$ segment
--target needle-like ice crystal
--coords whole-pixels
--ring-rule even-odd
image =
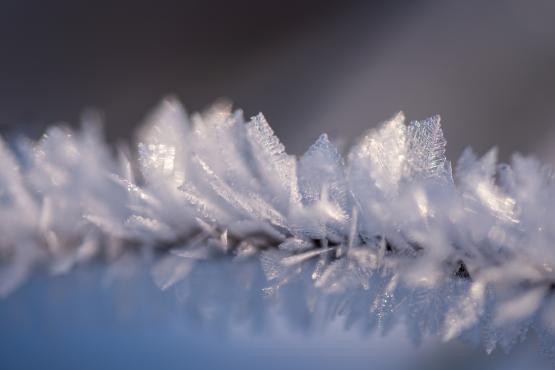
[[[252,321],[262,320],[254,305],[270,299],[295,323],[340,316],[347,324],[386,332],[398,323],[404,323],[415,342],[434,334],[448,340],[462,337],[482,342],[489,352],[498,346],[508,350],[530,330],[534,330],[549,351],[555,326],[555,217],[555,188],[551,171],[534,159],[515,155],[510,165],[497,164],[495,149],[480,158],[467,149],[453,171],[445,155],[445,141],[438,116],[406,124],[402,113],[365,134],[344,157],[324,134],[298,159],[288,154],[262,114],[245,121],[241,111],[232,112],[225,103],[190,118],[176,99],[165,99],[138,134],[139,142],[135,156],[121,146],[116,157],[103,141],[93,115],[86,117],[81,131],[54,126],[36,143],[26,139],[8,143],[0,141],[0,296],[13,291],[34,269],[43,268],[59,274],[91,259],[108,262],[112,273],[132,261],[148,261],[154,281],[162,290],[177,285],[182,298],[195,300],[194,304],[237,310],[252,306]],[[235,289],[220,289],[216,271]]]

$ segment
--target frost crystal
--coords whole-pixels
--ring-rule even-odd
[[[245,307],[263,304],[268,299],[279,306],[291,321],[306,324],[336,316],[342,316],[347,326],[357,325],[386,333],[398,323],[404,323],[415,343],[432,334],[447,340],[455,338],[480,339],[488,352],[499,346],[507,351],[530,330],[536,330],[545,346],[552,346],[552,333],[555,328],[555,271],[555,225],[551,214],[555,201],[555,188],[551,171],[532,158],[514,155],[511,165],[497,164],[495,149],[480,158],[469,150],[464,152],[453,174],[447,157],[439,116],[406,124],[403,112],[365,134],[344,158],[324,133],[298,160],[287,152],[261,113],[245,122],[242,113],[223,103],[190,118],[176,99],[165,99],[140,131],[137,155],[120,146],[116,159],[101,139],[94,115],[85,117],[81,131],[53,126],[37,143],[24,139],[0,146],[0,295],[10,294],[35,268],[46,267],[53,273],[63,273],[80,263],[101,258],[111,262],[110,275],[134,263],[142,267],[146,258],[154,280],[161,289],[173,287],[201,313],[219,311],[223,301],[243,318]],[[260,311],[252,307],[251,320],[261,322]]]

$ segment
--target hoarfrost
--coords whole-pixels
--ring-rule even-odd
[[[402,323],[415,344],[432,335],[448,340],[456,338],[479,338],[488,352],[499,346],[508,350],[530,331],[537,331],[545,348],[553,347],[555,266],[555,224],[551,212],[555,204],[555,188],[551,171],[534,159],[515,155],[510,165],[498,164],[495,149],[480,158],[466,149],[452,174],[439,116],[406,124],[403,112],[366,133],[344,158],[324,133],[299,160],[288,154],[261,113],[245,122],[241,111],[232,112],[230,104],[220,103],[203,113],[189,116],[176,98],[165,99],[140,129],[136,156],[124,147],[118,148],[117,159],[103,142],[95,116],[85,115],[81,131],[63,127],[51,127],[37,143],[24,139],[8,144],[0,140],[0,295],[10,294],[36,268],[45,267],[53,273],[65,273],[77,264],[96,259],[106,260],[114,277],[121,266],[148,261],[155,283],[163,290],[177,285],[181,298],[191,300],[201,313],[203,304],[219,308],[218,298],[236,306],[234,312],[272,297],[292,322],[322,321],[340,315],[348,327],[356,324],[367,330],[377,328],[383,333]],[[201,278],[204,285],[217,284],[216,273],[236,287],[231,291],[211,287],[220,293],[213,295],[197,290]],[[252,320],[261,320],[255,312]]]

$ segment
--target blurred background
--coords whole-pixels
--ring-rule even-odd
[[[321,132],[346,141],[403,109],[409,119],[421,119],[439,112],[442,116],[451,158],[455,159],[467,144],[482,152],[497,144],[504,159],[515,150],[551,158],[550,137],[555,134],[555,5],[552,0],[431,1],[336,1],[309,0],[256,1],[250,0],[114,1],[28,0],[4,0],[0,6],[0,131],[38,134],[45,125],[61,121],[76,124],[84,108],[95,107],[105,112],[107,136],[112,140],[129,137],[133,128],[165,94],[176,94],[191,112],[204,108],[220,97],[229,98],[249,116],[263,111],[290,151],[300,155]]]
[[[481,153],[496,144],[504,161],[515,151],[534,155],[555,164],[555,2],[551,0],[419,1],[228,0],[137,1],[3,0],[0,5],[0,133],[7,136],[23,133],[37,137],[47,125],[63,121],[76,126],[84,109],[95,107],[104,113],[107,138],[112,142],[131,139],[134,129],[165,94],[176,94],[190,111],[201,110],[220,97],[229,98],[249,116],[262,110],[290,152],[300,155],[321,132],[347,143],[368,128],[403,110],[409,119],[422,119],[436,113],[442,114],[449,156],[454,160],[468,144]],[[188,328],[175,332],[172,313],[159,322],[140,316],[131,324],[114,324],[110,304],[94,306],[114,296],[78,294],[83,282],[72,274],[50,284],[35,282],[0,303],[0,352],[12,369],[23,366],[40,369],[42,361],[53,360],[56,368],[84,368],[153,367],[162,362],[169,366],[188,361],[186,355],[200,350],[195,366],[207,360],[215,369],[236,360],[239,369],[267,362],[290,367],[302,363],[304,339],[287,334],[258,341],[246,336],[239,345],[232,340],[214,349],[214,337],[198,342]],[[337,348],[337,333],[313,340],[304,357],[312,365],[324,348],[335,348],[345,356],[326,356],[329,369],[345,363],[369,369],[384,346],[409,351],[399,335],[388,341],[343,339]],[[423,367],[478,368],[517,366],[519,357],[492,356],[484,360],[480,351],[454,346],[430,351],[443,353],[421,361]],[[45,302],[59,299],[70,312],[87,312],[84,316],[59,314]],[[50,289],[60,289],[67,293],[49,297]],[[256,361],[246,353],[256,347]],[[222,355],[223,362],[214,361],[213,353]],[[441,362],[446,355],[457,361]],[[95,362],[101,352],[104,362]],[[283,355],[296,350],[294,357]]]

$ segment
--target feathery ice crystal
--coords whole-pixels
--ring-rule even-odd
[[[287,153],[261,113],[245,122],[241,111],[232,112],[227,106],[218,105],[201,115],[187,116],[179,101],[165,99],[140,132],[137,158],[122,146],[114,159],[92,117],[86,117],[81,131],[51,127],[38,142],[23,139],[9,145],[0,141],[0,296],[15,289],[37,267],[61,274],[79,263],[92,260],[107,260],[115,274],[131,261],[148,261],[155,283],[163,289],[175,285],[202,310],[202,305],[225,306],[228,317],[237,317],[246,307],[269,301],[281,308],[289,319],[301,323],[341,316],[347,324],[385,332],[401,321],[417,344],[423,336],[438,335],[447,340],[461,337],[480,342],[491,352],[497,345],[508,350],[532,328],[548,351],[552,348],[555,325],[555,224],[551,212],[555,204],[555,188],[551,172],[534,159],[514,155],[511,165],[497,164],[495,149],[478,159],[470,150],[465,151],[453,172],[445,156],[445,141],[438,116],[406,124],[402,112],[362,137],[344,159],[324,133],[298,160]],[[234,289],[222,289],[214,277],[219,273]],[[251,309],[251,321],[261,320],[259,310]]]

